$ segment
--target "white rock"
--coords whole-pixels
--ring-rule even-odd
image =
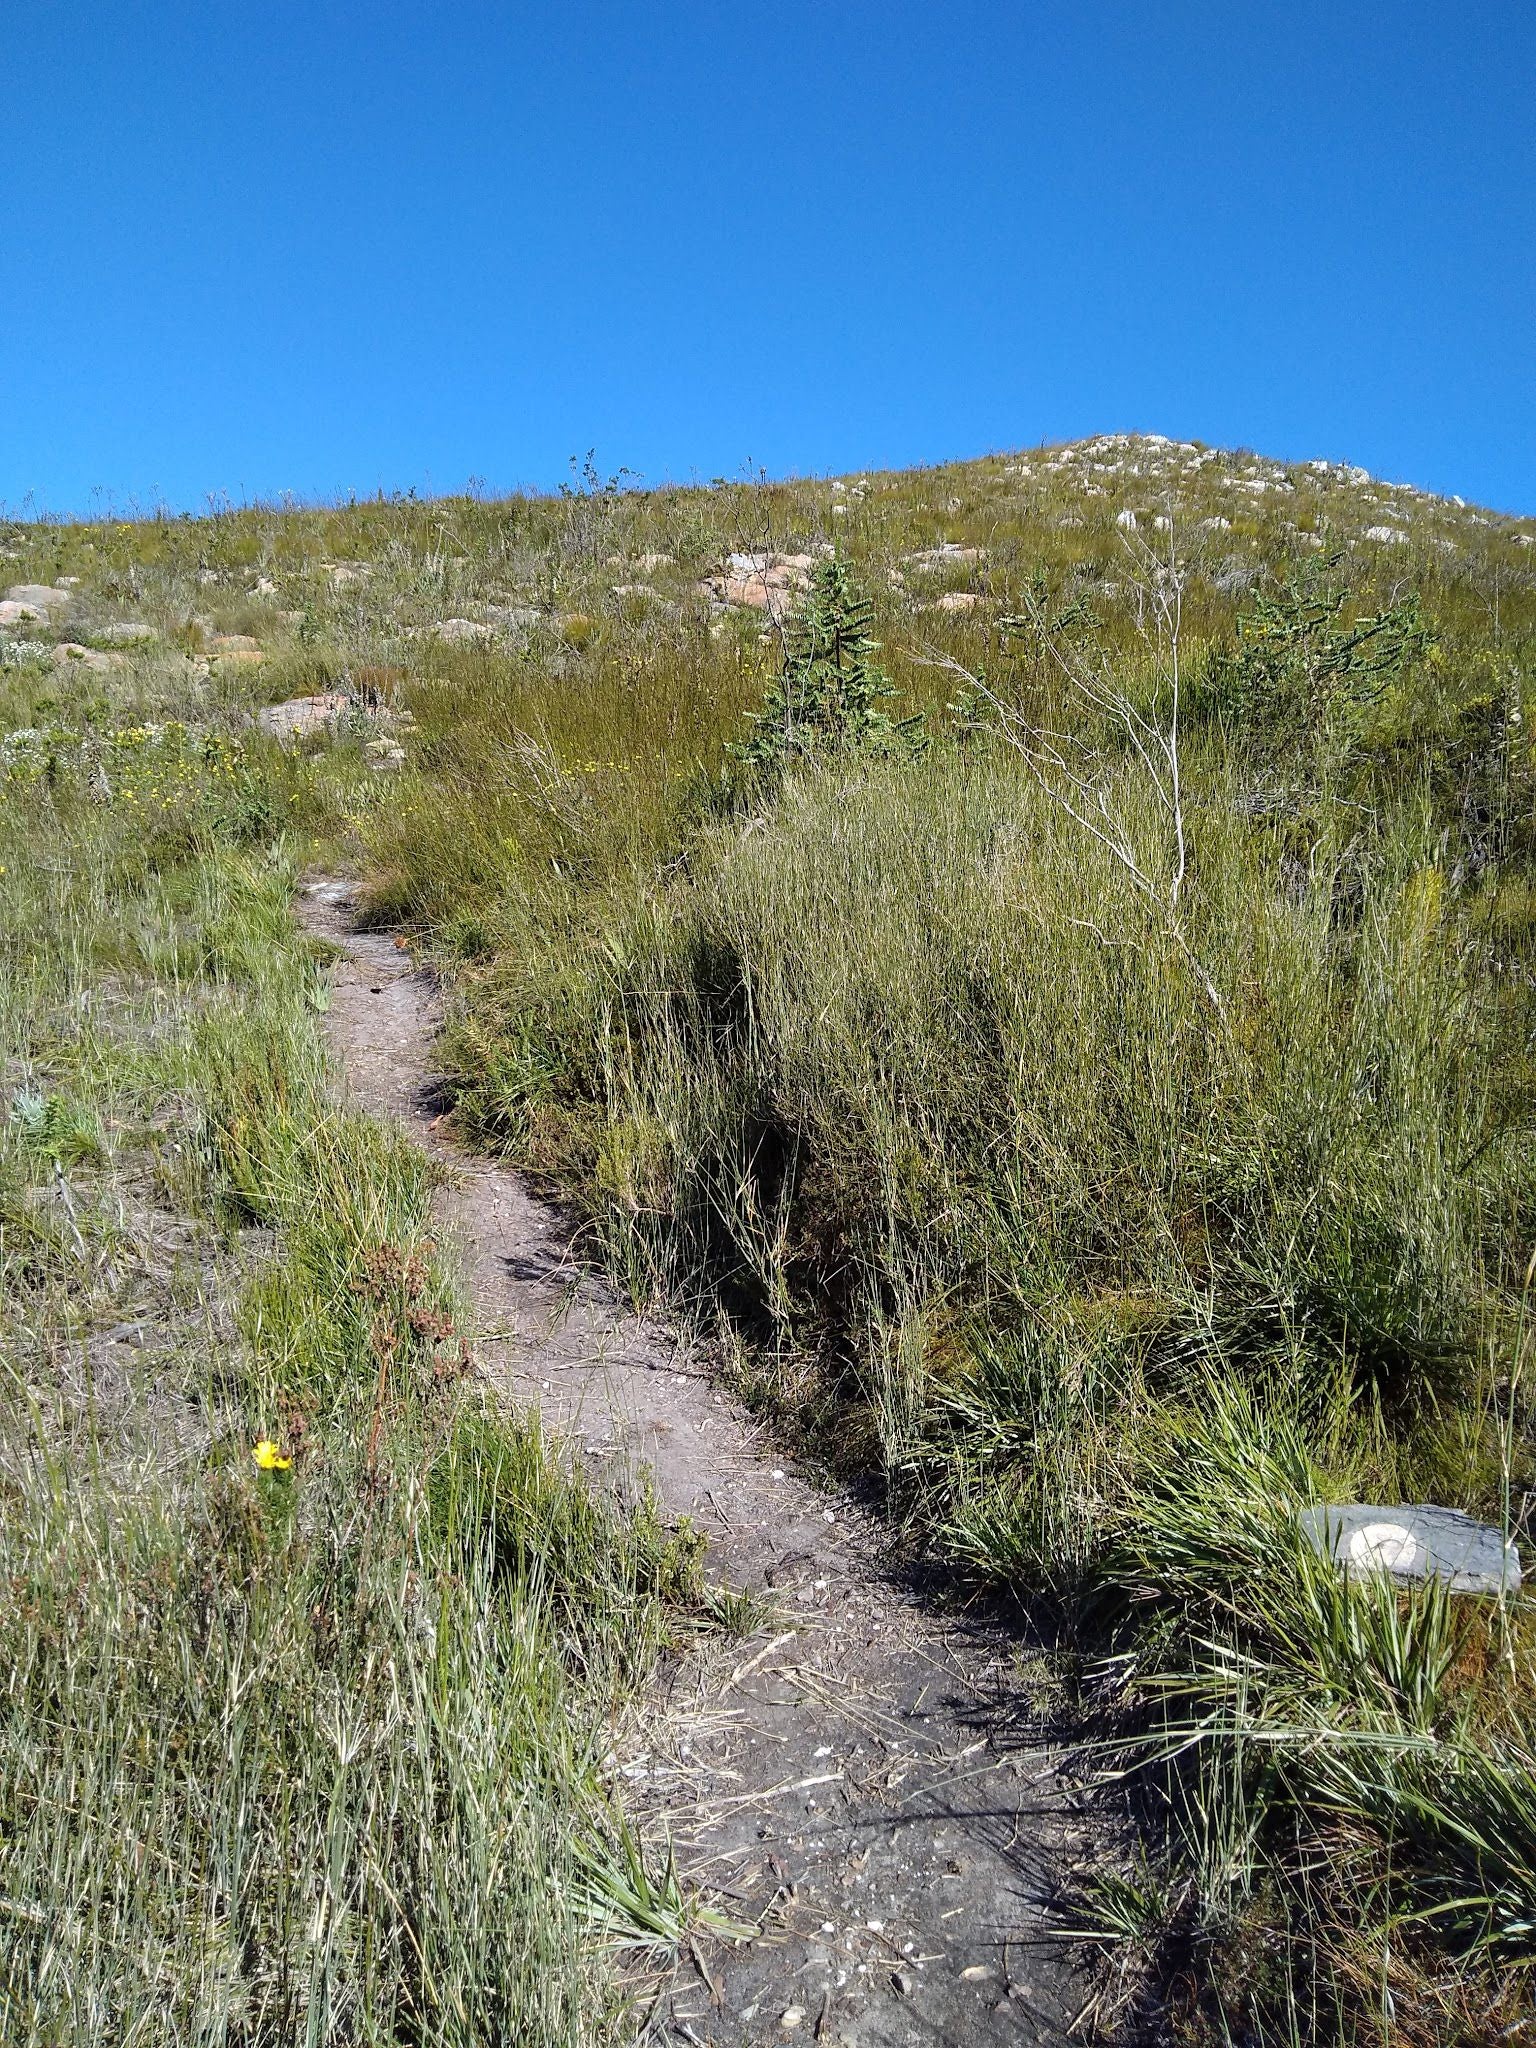
[[[283,741],[297,740],[317,734],[334,732],[351,705],[351,698],[344,692],[333,691],[316,694],[262,707],[257,714],[257,724],[261,730]]]
[[[946,542],[929,549],[919,551],[904,558],[909,565],[926,570],[939,569],[953,565],[975,563],[985,558],[986,551],[979,547]]]
[[[58,587],[33,584],[19,584],[10,588],[6,593],[7,601],[31,607],[35,615],[48,616],[54,611],[67,609],[72,601],[70,591]]]
[[[1497,1527],[1474,1520],[1461,1512],[1427,1504],[1393,1505],[1341,1504],[1306,1508],[1298,1517],[1302,1531],[1320,1555],[1332,1557],[1350,1577],[1384,1574],[1396,1579],[1440,1579],[1455,1593],[1494,1594],[1518,1591],[1523,1580],[1519,1552]]]
[[[1391,545],[1403,544],[1409,541],[1409,534],[1403,529],[1388,525],[1375,525],[1365,530],[1365,540]]]
[[[1136,513],[1131,508],[1124,508],[1117,515],[1115,523],[1118,528],[1123,531],[1133,531],[1137,529],[1138,521]]]
[[[52,666],[63,669],[78,666],[94,673],[102,673],[122,665],[122,657],[89,649],[77,643],[65,642],[55,645],[50,652]]]

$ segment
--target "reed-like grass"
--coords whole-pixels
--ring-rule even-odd
[[[408,1144],[335,1105],[316,1033],[324,975],[292,924],[292,850],[249,822],[291,814],[297,789],[284,766],[247,744],[111,746],[61,732],[48,772],[14,777],[0,819],[5,1096],[0,1099],[0,1560],[7,1670],[0,1696],[0,2034],[8,2044],[598,2041],[626,2031],[606,1948],[680,1940],[693,1910],[667,1864],[640,1848],[606,1789],[611,1720],[694,1589],[694,1551],[643,1508],[622,1516],[579,1485],[533,1428],[483,1407],[463,1373],[452,1285],[431,1244],[428,1168]]]
[[[1313,1499],[1439,1499],[1530,1538],[1529,1265],[1536,1224],[1531,1017],[1536,953],[1536,591],[1528,527],[1316,468],[1128,441],[896,476],[633,493],[601,484],[557,500],[404,502],[13,532],[27,576],[80,575],[82,631],[130,610],[194,653],[218,629],[261,633],[269,661],[254,682],[153,652],[113,683],[147,717],[182,691],[204,720],[368,668],[418,721],[398,778],[369,778],[348,744],[219,798],[223,842],[320,833],[357,862],[374,916],[410,926],[444,968],[460,1119],[570,1196],[618,1276],[724,1332],[749,1388],[813,1454],[882,1484],[894,1514],[966,1583],[1029,1603],[1072,1643],[1085,1715],[1142,1829],[1137,1855],[1092,1877],[1079,1915],[1115,1947],[1100,2022],[1191,2041],[1501,2041],[1529,2008],[1531,1623],[1527,1603],[1471,1604],[1339,1580],[1299,1543],[1294,1512]],[[337,1401],[371,1399],[368,1188],[404,1168],[343,1147],[348,1250],[307,1211],[306,1101],[270,1081],[302,1067],[308,971],[297,961],[275,1021],[199,1030],[188,1085],[238,1103],[184,1173],[290,1249],[246,1294],[246,1332],[277,1331],[282,1371]],[[149,908],[63,919],[70,969],[52,968],[50,1080],[0,1190],[34,1268],[73,1257],[68,1217],[28,1196],[41,1143],[90,1147],[111,1118],[86,1074],[126,1070],[119,1042],[94,1055],[68,1000],[148,947],[162,979],[254,978],[278,912],[196,923],[199,816],[116,850],[113,885]],[[881,661],[930,740],[918,760],[822,756],[771,782],[729,766],[783,654],[771,621],[718,607],[700,584],[734,547],[799,552],[834,542],[874,600]],[[663,1592],[685,1565],[642,1528],[526,1548],[549,1518],[515,1506],[491,1551],[555,1627],[562,1685],[605,1643],[613,1583]],[[1390,615],[1390,668],[1367,674],[1306,637]],[[42,723],[59,686],[36,652],[3,670],[9,723]],[[1179,805],[1138,749],[1172,730],[1168,600],[1177,590]],[[221,902],[254,863],[211,869]]]

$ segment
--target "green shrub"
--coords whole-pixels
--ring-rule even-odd
[[[752,716],[752,737],[731,750],[737,759],[761,771],[778,770],[793,761],[817,759],[835,753],[913,753],[923,745],[921,713],[895,721],[884,707],[897,693],[874,658],[879,646],[870,633],[874,605],[859,592],[844,560],[836,555],[821,559],[811,568],[808,590],[786,627],[781,673],[767,691],[762,710]]]

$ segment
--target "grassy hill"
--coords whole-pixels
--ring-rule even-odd
[[[1536,1235],[1536,528],[1354,471],[1121,436],[915,473],[640,491],[590,468],[558,497],[387,502],[0,529],[12,583],[67,592],[0,626],[11,1111],[3,1254],[42,1302],[0,1325],[35,1399],[105,1285],[105,1254],[56,1201],[76,1173],[108,1218],[135,1131],[174,1087],[193,1090],[218,1141],[200,1201],[291,1231],[305,1175],[376,1176],[269,1146],[275,1105],[208,1040],[205,1012],[235,1001],[250,1033],[300,1029],[307,969],[280,917],[284,880],[306,858],[353,864],[377,920],[402,927],[448,978],[447,1062],[462,1123],[571,1198],[601,1255],[637,1298],[663,1296],[714,1334],[722,1363],[808,1454],[879,1492],[920,1551],[1049,1628],[1076,1714],[1116,1767],[1137,1847],[1086,1872],[1073,1911],[1115,1957],[1099,2009],[1103,2027],[1196,2040],[1494,2041],[1529,2009],[1536,1932],[1532,1607],[1338,1579],[1297,1532],[1313,1501],[1440,1501],[1534,1539],[1529,1314]],[[260,1387],[201,1397],[234,1435],[301,1382],[357,1455],[349,1373],[301,1348]],[[331,735],[293,756],[250,729],[259,704],[332,689],[357,700]],[[662,1540],[614,1526],[597,1537],[601,1587]],[[313,1254],[354,1276],[369,1233]],[[68,1583],[62,1548],[12,1568]],[[551,1795],[579,1837],[571,1771]],[[321,1345],[290,1284],[281,1311]]]

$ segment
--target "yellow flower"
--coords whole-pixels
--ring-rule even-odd
[[[252,1448],[252,1457],[262,1471],[288,1470],[291,1465],[291,1459],[282,1453],[277,1443],[269,1439],[263,1438]]]

